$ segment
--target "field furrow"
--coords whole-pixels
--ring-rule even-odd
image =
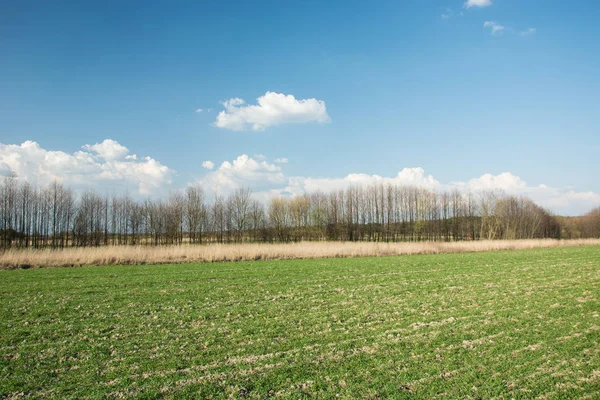
[[[0,271],[0,398],[104,398],[139,397],[222,398],[309,397],[330,398],[593,398],[600,390],[600,246],[454,254],[348,259],[269,261],[229,264],[122,266]]]

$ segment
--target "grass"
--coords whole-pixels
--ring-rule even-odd
[[[369,258],[228,263],[0,271],[0,397],[63,398],[267,398],[437,398],[598,398],[600,383],[600,246],[588,246],[476,253]]]
[[[469,241],[453,242],[413,242],[391,243],[355,242],[309,242],[278,244],[239,244],[164,246],[159,247],[137,246],[109,246],[90,248],[39,249],[27,248],[12,248],[0,254],[0,268],[11,269],[19,268],[88,266],[111,265],[129,265],[239,261],[307,259],[386,256],[414,254],[438,254],[500,250],[540,248],[591,245],[600,245],[600,239],[554,240],[550,239],[528,240]]]

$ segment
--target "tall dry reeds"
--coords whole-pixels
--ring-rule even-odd
[[[591,245],[600,245],[600,239],[554,240],[548,238],[538,240],[509,240],[487,241],[386,243],[360,242],[306,242],[283,244],[247,244],[193,245],[153,247],[139,246],[113,246],[90,248],[40,249],[9,249],[0,255],[0,269],[20,268],[91,266],[215,262],[269,260],[306,259],[348,257],[392,256],[397,255],[472,252]]]

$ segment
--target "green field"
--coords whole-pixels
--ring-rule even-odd
[[[240,263],[110,267],[0,271],[0,398],[30,397],[35,398],[133,397],[228,398],[304,397],[335,398],[600,398],[600,246],[585,247],[442,255]]]

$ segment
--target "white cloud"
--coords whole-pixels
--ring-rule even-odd
[[[488,21],[484,22],[484,28],[490,28],[491,30],[492,35],[500,35],[505,29],[505,27],[493,21]]]
[[[288,163],[288,158],[276,158],[274,162],[276,163],[283,164]]]
[[[500,173],[496,175],[486,174],[464,181],[442,183],[419,167],[402,169],[394,176],[388,177],[372,174],[354,173],[341,177],[321,177],[287,176],[276,158],[273,165],[266,160],[259,161],[246,155],[242,155],[231,162],[226,161],[216,170],[208,174],[200,181],[208,191],[226,195],[238,187],[244,186],[252,188],[254,197],[263,201],[276,196],[293,196],[320,191],[325,193],[354,186],[367,186],[380,183],[386,184],[423,187],[438,191],[448,191],[457,189],[465,193],[469,192],[474,193],[491,190],[500,190],[510,195],[529,197],[540,205],[560,214],[567,215],[582,214],[595,207],[600,206],[600,194],[592,192],[579,192],[571,188],[553,188],[546,185],[530,186],[522,178],[509,172]]]
[[[519,33],[520,36],[525,37],[531,36],[535,34],[536,34],[537,31],[536,28],[529,28],[525,30],[520,32]]]
[[[0,162],[0,177],[9,177],[13,175],[14,173],[11,168],[8,164],[4,162]]]
[[[426,175],[422,168],[405,168],[393,177],[385,177],[361,173],[353,173],[341,178],[322,178],[300,177],[290,177],[285,188],[280,189],[283,192],[287,192],[299,195],[306,193],[312,193],[317,191],[328,192],[335,190],[344,189],[353,186],[367,186],[380,183],[387,184],[426,187],[433,189],[439,187],[441,184],[430,175]]]
[[[19,180],[28,181],[35,184],[46,185],[56,180],[77,188],[104,186],[107,190],[116,186],[127,189],[131,186],[135,187],[140,194],[148,194],[171,183],[171,178],[175,171],[148,156],[139,162],[136,155],[127,155],[128,150],[117,142],[109,139],[101,143],[81,146],[85,150],[72,153],[47,150],[34,141],[26,141],[19,145],[5,144],[0,143],[0,169],[4,168],[15,174]]]
[[[314,98],[297,100],[293,95],[271,92],[267,92],[257,99],[257,105],[246,105],[244,99],[234,98],[221,102],[225,109],[219,113],[213,125],[217,127],[237,131],[241,131],[249,129],[256,131],[264,130],[273,126],[292,123],[307,123],[312,122],[327,123],[331,121],[326,109],[325,102]]]
[[[578,215],[600,205],[600,194],[590,191],[578,191],[572,187],[558,188],[543,184],[530,185],[517,175],[507,172],[495,175],[489,174],[458,182],[442,183],[420,168],[404,168],[395,175],[388,177],[372,174],[352,173],[342,177],[287,176],[284,171],[286,158],[278,158],[271,163],[264,155],[251,156],[243,154],[231,161],[224,161],[218,167],[211,161],[204,161],[201,165],[209,170],[199,182],[210,192],[226,195],[238,187],[245,186],[253,189],[255,198],[262,200],[275,196],[294,196],[317,191],[328,192],[359,185],[368,186],[377,183],[424,187],[438,191],[457,189],[464,192],[477,192],[487,190],[501,190],[510,195],[525,196],[559,214],[568,215]],[[94,187],[111,193],[136,188],[139,194],[160,194],[171,183],[174,171],[151,157],[142,158],[124,151],[125,147],[114,141],[104,141],[99,144],[82,146],[84,150],[71,153],[44,149],[36,142],[26,141],[19,145],[0,144],[0,176],[16,175],[18,179],[44,185],[56,180],[76,189]]]
[[[256,190],[262,190],[269,186],[285,184],[286,180],[281,167],[270,163],[265,160],[259,160],[252,158],[243,153],[231,162],[225,161],[214,171],[210,172],[198,182],[207,187],[207,189],[215,193],[226,194],[238,187],[245,186],[249,186]]]
[[[210,191],[221,194],[226,194],[241,186],[251,187],[255,191],[256,196],[262,199],[283,194],[294,195],[300,195],[317,191],[327,192],[358,185],[369,185],[377,183],[386,183],[400,185],[411,185],[424,187],[435,188],[441,184],[430,175],[426,175],[422,168],[405,168],[394,177],[389,178],[375,175],[357,173],[337,178],[287,177],[284,173],[282,167],[271,163],[265,160],[260,161],[243,154],[231,162],[224,161],[218,169],[206,175],[200,182]],[[282,164],[284,159],[276,159],[275,163]]]
[[[129,150],[115,141],[110,139],[106,139],[101,143],[97,143],[93,145],[87,145],[82,146],[83,149],[95,152],[107,161],[120,159],[129,153]]]
[[[205,109],[199,108],[194,111],[197,113],[202,113],[204,110]]]
[[[519,177],[507,172],[505,172],[498,175],[485,174],[480,177],[469,180],[467,184],[470,190],[477,191],[495,189],[501,189],[508,192],[515,190],[517,191],[526,187],[526,183]]]
[[[506,32],[510,34],[517,34],[522,37],[528,37],[536,34],[536,28],[529,28],[525,30],[520,31],[514,27],[508,26],[508,27],[500,24],[494,21],[486,21],[483,25],[485,29],[490,29],[491,34],[494,36],[500,36]]]
[[[464,4],[465,9],[466,8],[477,7],[484,7],[489,6],[492,4],[492,0],[467,0]]]

